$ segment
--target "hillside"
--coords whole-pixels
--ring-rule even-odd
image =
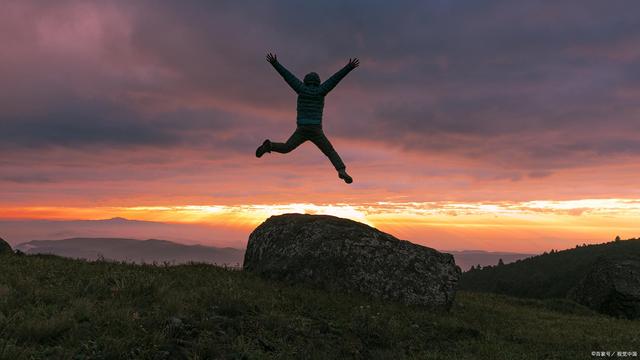
[[[218,358],[229,359],[332,359],[337,358],[374,359],[538,359],[543,358],[566,359],[591,358],[591,351],[632,350],[640,349],[640,323],[602,316],[567,300],[526,300],[491,294],[459,292],[449,313],[439,313],[420,307],[412,307],[355,296],[349,296],[264,280],[251,274],[204,264],[169,266],[121,264],[102,261],[88,262],[47,255],[0,255],[0,358],[23,359],[80,358],[192,359]]]
[[[15,248],[29,254],[52,254],[72,258],[95,260],[102,257],[106,259],[139,263],[166,262],[179,264],[189,262],[198,262],[234,266],[241,265],[244,251],[232,248],[220,248],[197,245],[186,245],[164,240],[151,239],[147,240],[141,240],[117,238],[71,238],[60,240],[35,240],[20,244]]]
[[[499,266],[484,267],[480,270],[467,271],[463,275],[459,284],[460,289],[474,291],[492,292],[526,298],[563,298],[591,269],[594,264],[600,257],[619,258],[640,257],[640,239],[630,239],[593,245],[580,246],[573,249],[551,252]]]

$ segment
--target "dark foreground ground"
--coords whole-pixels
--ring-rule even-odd
[[[253,275],[210,265],[144,266],[102,262],[91,263],[45,255],[27,256],[0,256],[0,359],[119,359],[338,359],[342,358],[389,359],[590,359],[593,351],[640,351],[640,321],[619,320],[600,315],[567,300],[531,300],[460,291],[450,313],[436,313],[416,307],[412,307],[265,281]]]

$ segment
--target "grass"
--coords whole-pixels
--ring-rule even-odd
[[[437,313],[427,309],[379,301],[360,296],[330,293],[302,286],[291,286],[264,280],[252,274],[201,264],[170,266],[136,265],[100,261],[92,263],[46,255],[18,256],[0,256],[0,358],[21,359],[332,359],[583,359],[592,358],[591,351],[640,351],[640,322],[605,317],[567,300],[539,300],[521,299],[498,295],[459,291],[450,313]]]

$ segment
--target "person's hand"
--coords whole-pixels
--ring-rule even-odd
[[[353,68],[355,68],[359,66],[359,60],[360,59],[356,58],[351,59],[350,57],[348,64],[350,66]]]
[[[269,53],[266,56],[267,61],[272,64],[275,64],[277,61],[277,56],[275,54]]]

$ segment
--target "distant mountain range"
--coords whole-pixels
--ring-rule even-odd
[[[473,266],[481,265],[482,266],[497,265],[500,259],[506,264],[530,257],[537,255],[535,254],[502,252],[491,252],[479,250],[472,250],[454,251],[440,250],[443,252],[448,253],[453,255],[456,263],[463,271],[467,271]]]
[[[165,240],[150,239],[146,240],[140,240],[120,238],[70,238],[61,240],[35,240],[19,244],[16,249],[29,254],[46,253],[72,258],[77,258],[89,260],[95,260],[101,257],[111,260],[133,262],[137,263],[168,262],[176,264],[185,263],[190,261],[232,266],[242,265],[244,250],[232,248],[221,248],[198,245],[185,245]]]
[[[241,248],[245,246],[248,230],[243,228],[235,227],[211,226],[203,224],[182,224],[135,220],[130,220],[117,217],[112,219],[94,220],[39,220],[35,219],[9,220],[0,220],[0,234],[10,245],[14,246],[35,239],[101,238],[163,239],[182,244],[203,244],[208,246]]]
[[[48,253],[66,257],[94,260],[101,256],[107,259],[140,263],[161,262],[166,261],[178,263],[184,263],[189,261],[221,264],[242,264],[245,249],[240,249],[228,247],[217,247],[198,245],[184,245],[172,241],[155,239],[141,240],[113,237],[75,237],[61,240],[34,240],[17,244],[14,248],[30,254],[39,253]],[[522,259],[535,256],[535,254],[500,252],[492,252],[477,250],[452,251],[442,250],[453,255],[456,263],[463,271],[467,271],[473,266],[479,265],[484,266],[496,265],[500,259],[506,264]],[[127,221],[129,220],[111,219],[110,221]]]
[[[117,217],[111,219],[95,220],[0,220],[0,234],[14,248],[20,244],[35,239],[106,238],[113,239],[117,238],[162,239],[178,244],[193,243],[205,244],[213,248],[225,248],[229,247],[237,249],[244,248],[249,230],[241,228],[227,227],[215,227],[198,224],[180,224],[134,220]],[[469,270],[471,266],[480,266],[496,265],[501,258],[504,264],[535,255],[531,254],[473,250],[453,251],[436,249],[453,255],[457,264],[464,271]],[[84,258],[88,258],[86,254],[79,249]],[[141,254],[132,254],[137,257]],[[73,250],[64,250],[68,252]]]

